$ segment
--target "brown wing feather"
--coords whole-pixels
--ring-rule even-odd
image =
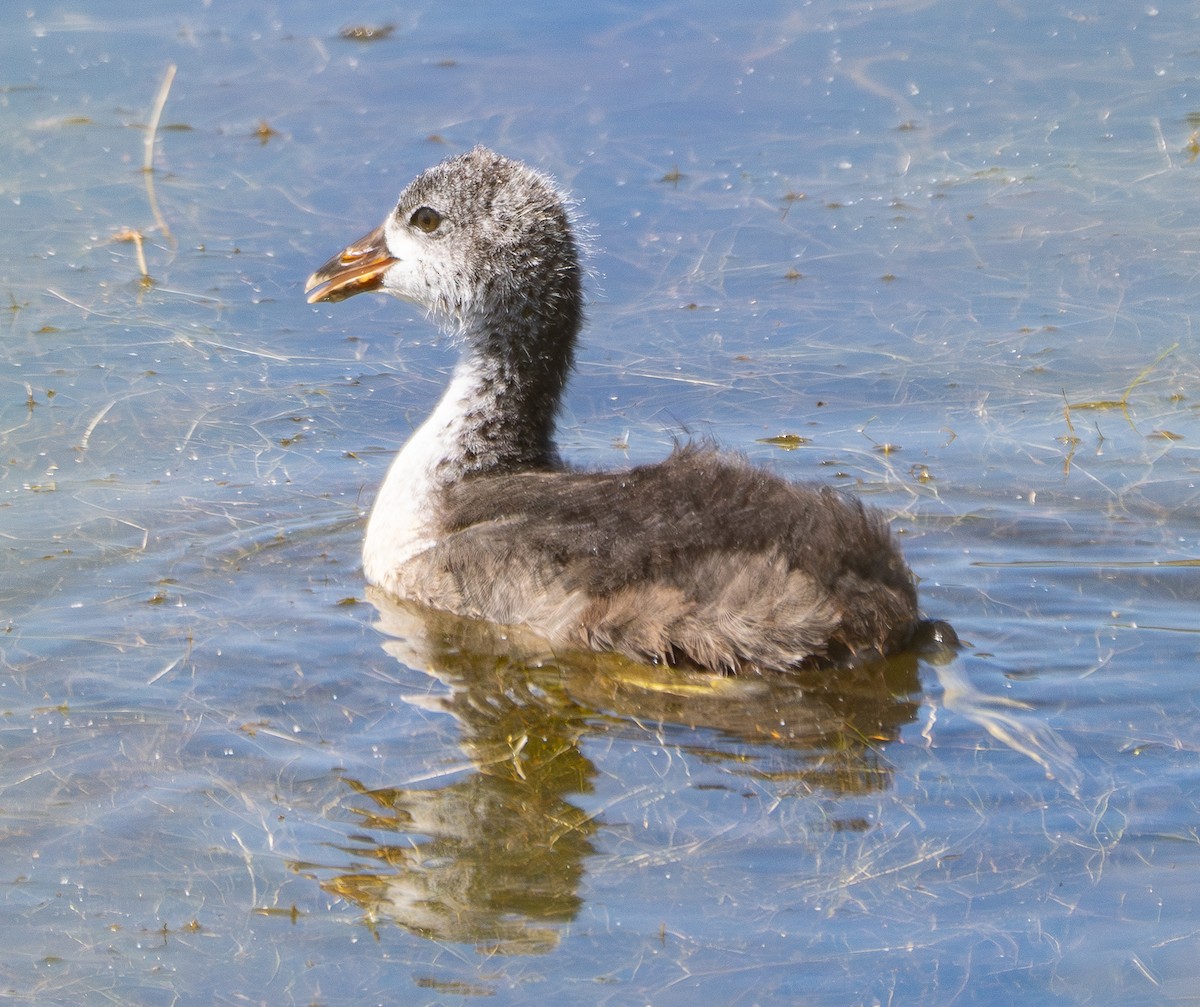
[[[662,463],[614,473],[530,472],[465,480],[447,489],[444,537],[428,558],[429,581],[422,592],[430,603],[494,621],[529,624],[554,639],[575,646],[612,648],[643,660],[685,661],[713,669],[780,668],[823,657],[840,658],[865,649],[883,651],[903,642],[918,618],[913,581],[880,514],[827,489],[793,485],[735,457],[688,445]]]

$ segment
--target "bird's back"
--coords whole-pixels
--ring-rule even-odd
[[[830,489],[794,485],[736,457],[689,445],[676,450],[666,461],[621,472],[524,472],[465,479],[446,487],[438,544],[415,561],[420,567],[408,581],[427,603],[498,622],[528,624],[561,645],[617,650],[642,660],[684,662],[719,670],[788,667],[812,661],[894,649],[917,622],[916,594],[911,577],[880,514]]]

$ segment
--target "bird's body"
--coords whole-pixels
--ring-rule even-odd
[[[461,356],[443,399],[397,455],[372,509],[362,554],[367,579],[397,597],[495,623],[528,626],[556,646],[617,651],[639,660],[686,663],[714,670],[777,669],[903,648],[919,623],[913,579],[880,514],[827,488],[801,487],[708,447],[684,446],[661,463],[615,472],[576,472],[561,464],[552,437],[582,318],[583,295],[578,255],[562,199],[550,180],[521,164],[478,148],[429,169],[408,186],[384,224],[328,262],[309,279],[309,300],[336,300],[375,288],[421,304],[461,343]]]

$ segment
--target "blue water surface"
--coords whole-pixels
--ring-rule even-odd
[[[1200,164],[1200,14],[1190,8],[879,3],[437,5],[171,2],[150,13],[91,2],[7,12],[0,50],[0,679],[0,990],[17,1003],[550,1004],[1190,1004],[1198,949],[1200,560],[1196,185]],[[535,642],[417,616],[368,594],[358,566],[363,520],[392,453],[438,398],[453,352],[413,307],[372,298],[308,307],[302,281],[325,258],[380,221],[404,183],[426,166],[479,142],[538,166],[572,192],[589,253],[589,325],[559,433],[564,454],[579,465],[615,466],[661,457],[678,438],[712,438],[791,478],[826,481],[859,493],[892,516],[929,613],[957,627],[962,650],[824,678],[707,679],[543,653]]]

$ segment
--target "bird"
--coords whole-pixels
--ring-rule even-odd
[[[310,276],[305,287],[308,303],[333,302],[374,290],[419,305],[458,349],[457,363],[440,401],[395,456],[371,509],[362,549],[365,580],[391,597],[455,615],[530,630],[556,648],[615,652],[635,661],[724,674],[762,673],[863,662],[910,648],[921,625],[915,581],[881,513],[829,487],[794,483],[708,443],[680,442],[665,460],[616,470],[590,470],[565,464],[555,444],[555,428],[584,318],[584,273],[567,197],[548,174],[480,145],[426,169],[405,187],[383,223],[333,256]]]

